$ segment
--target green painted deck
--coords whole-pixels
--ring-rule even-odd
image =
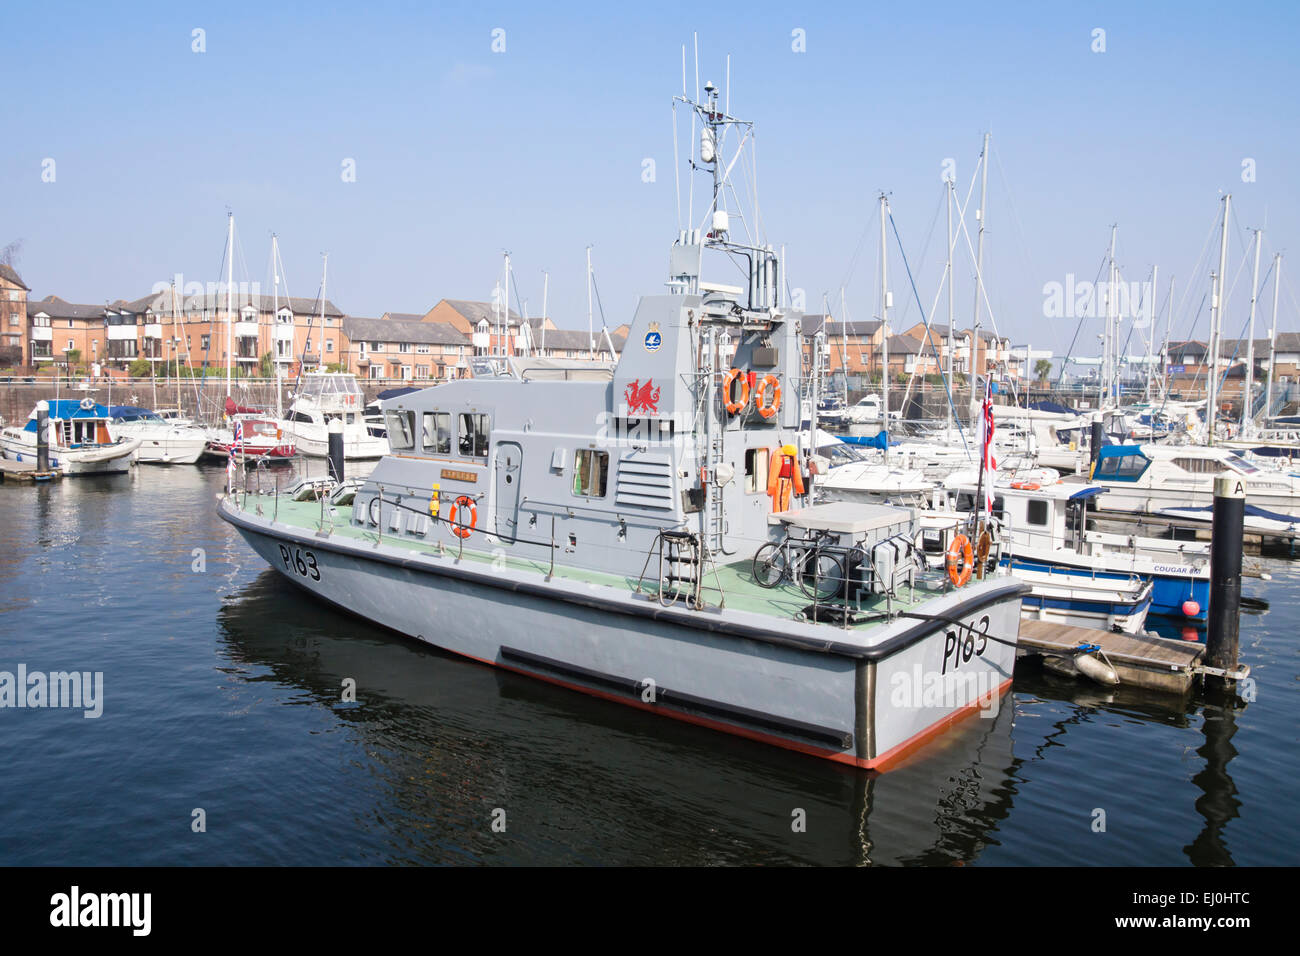
[[[443,542],[441,553],[437,541],[395,534],[383,534],[350,523],[351,507],[340,509],[331,523],[328,512],[322,529],[321,504],[315,501],[297,502],[283,496],[249,494],[245,497],[240,493],[237,502],[245,513],[257,517],[256,506],[261,502],[262,516],[289,527],[314,534],[326,529],[333,537],[373,544],[382,541],[385,545],[403,548],[420,555],[444,554],[480,564],[546,575],[551,569],[546,561],[506,553],[500,545],[494,552]],[[752,574],[752,554],[706,571],[702,596],[704,604],[755,613],[781,620],[806,620],[800,613],[814,603],[796,583],[784,582],[776,588],[765,588],[756,583]],[[627,593],[638,590],[638,578],[556,563],[553,572],[554,578],[608,587]],[[944,592],[946,579],[942,572],[918,575],[915,592],[904,586],[888,608],[894,612],[913,610]],[[849,629],[859,633],[885,623],[886,603],[884,597],[874,597],[853,606],[854,617],[865,618],[849,625]],[[657,551],[650,560],[641,592],[657,596],[658,568]]]

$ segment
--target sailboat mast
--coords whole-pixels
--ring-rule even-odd
[[[1103,336],[1103,352],[1098,410],[1104,412],[1109,397],[1112,391],[1112,380],[1117,377],[1113,366],[1115,311],[1114,307],[1115,289],[1115,252],[1117,236],[1117,224],[1113,224],[1108,258],[1109,260],[1105,325]]]
[[[1219,341],[1221,332],[1222,313],[1226,298],[1227,232],[1230,211],[1231,193],[1223,197],[1223,216],[1221,228],[1220,260],[1217,274],[1213,278],[1213,287],[1210,341],[1210,365],[1209,380],[1207,384],[1206,439],[1207,445],[1214,445],[1218,394]]]
[[[889,336],[888,315],[889,295],[887,283],[887,243],[886,222],[888,215],[888,204],[886,196],[883,192],[879,197],[880,205],[881,233],[881,329],[882,355],[882,394],[883,398],[882,417],[882,431],[887,435],[883,450],[883,460],[888,461],[889,399],[889,361],[888,344]]]
[[[1254,232],[1254,242],[1253,273],[1248,326],[1246,379],[1240,423],[1243,433],[1253,419],[1254,353],[1254,337],[1256,306],[1257,302],[1262,231],[1257,228]]]
[[[1275,253],[1274,263],[1272,319],[1270,334],[1270,343],[1264,414],[1266,423],[1272,409],[1272,390],[1275,367],[1278,303],[1280,283],[1281,253]]]
[[[275,380],[276,402],[276,410],[277,418],[283,418],[281,380],[281,366],[278,353],[278,340],[276,334],[278,330],[278,292],[279,270],[278,237],[273,233],[272,242],[273,300],[272,325],[273,367]]]
[[[970,391],[969,414],[971,422],[975,421],[977,397],[976,392],[978,343],[979,337],[981,298],[983,291],[983,260],[985,227],[986,229],[988,154],[989,134],[985,132],[980,160],[981,170],[981,197],[977,217],[979,224],[977,243],[976,282],[974,316],[970,348]]]
[[[227,254],[228,270],[226,296],[226,322],[227,326],[226,345],[226,398],[231,396],[231,384],[233,353],[232,296],[233,276],[233,213],[228,213],[228,243]]]
[[[1158,287],[1158,265],[1153,265],[1148,308],[1148,325],[1146,363],[1144,371],[1144,401],[1149,402],[1151,398],[1152,360],[1154,352],[1156,305],[1156,291]]]
[[[543,356],[545,353],[546,321],[548,314],[549,272],[543,271],[544,279],[543,305],[541,317],[541,349]]]
[[[952,209],[954,201],[954,178],[949,178],[947,182],[947,237],[948,241],[947,252],[948,316],[947,357],[947,367],[948,389],[953,388],[955,330],[954,325],[954,296],[952,256],[953,250]],[[950,436],[953,428],[953,406],[951,400],[945,403],[947,407],[947,427]]]
[[[1162,356],[1163,369],[1162,378],[1163,382],[1162,393],[1162,400],[1167,399],[1170,356],[1169,352],[1174,302],[1175,276],[1170,277],[1170,290],[1167,302],[1166,313],[1166,331],[1164,339],[1164,346]]]
[[[320,351],[318,353],[323,359],[324,351],[325,323],[325,305],[327,297],[327,282],[328,260],[328,253],[323,253],[323,265],[321,291],[321,309],[322,329],[320,333],[321,339],[318,347]]]
[[[591,246],[586,247],[586,267],[587,297],[587,313],[589,329],[589,353],[594,354],[594,334],[592,300],[592,277],[591,254]]]

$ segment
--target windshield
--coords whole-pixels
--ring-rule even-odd
[[[1259,472],[1257,468],[1238,455],[1229,455],[1227,459],[1232,466],[1239,471],[1245,474],[1253,474]]]

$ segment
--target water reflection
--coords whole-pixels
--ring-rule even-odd
[[[977,860],[993,828],[1010,813],[1013,798],[1010,700],[994,718],[973,718],[908,764],[880,777],[667,720],[446,655],[321,607],[268,569],[224,606],[219,619],[229,661],[255,680],[271,679],[301,692],[294,701],[331,709],[338,724],[357,734],[380,810],[363,826],[380,832],[389,859],[428,862],[494,858],[508,852],[510,862],[945,864],[963,864]],[[503,807],[527,846],[494,840],[484,822],[495,807]],[[357,704],[341,702],[343,681],[356,681]]]

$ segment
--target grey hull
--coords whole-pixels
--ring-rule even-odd
[[[925,604],[925,618],[900,619],[872,630],[869,639],[851,631],[737,611],[669,609],[629,591],[513,570],[495,572],[490,565],[378,543],[373,544],[303,532],[235,508],[224,499],[218,510],[276,570],[317,597],[398,632],[461,655],[655,712],[856,766],[884,770],[960,716],[980,711],[993,715],[1012,675],[1022,587],[1015,579],[985,582]]]

